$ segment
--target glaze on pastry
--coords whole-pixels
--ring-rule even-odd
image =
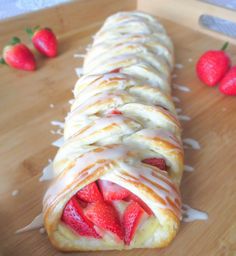
[[[110,16],[94,37],[94,41],[85,58],[83,69],[84,75],[77,81],[74,91],[75,100],[65,121],[64,138],[64,143],[58,151],[53,164],[56,177],[46,193],[43,204],[44,222],[50,240],[55,247],[63,251],[81,251],[144,248],[160,248],[168,245],[176,235],[179,227],[181,216],[181,200],[179,188],[183,170],[183,151],[181,139],[181,129],[171,95],[170,77],[174,62],[173,46],[162,25],[152,16],[138,12],[123,12]]]

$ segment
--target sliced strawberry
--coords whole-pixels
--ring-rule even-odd
[[[104,200],[106,201],[121,200],[125,198],[130,195],[130,191],[112,182],[104,180],[98,180],[99,187],[103,195]]]
[[[102,201],[103,199],[103,198],[100,192],[96,183],[97,182],[94,182],[89,184],[77,192],[77,196],[79,199],[89,203],[97,201]]]
[[[125,200],[128,201],[132,200],[138,203],[144,210],[148,215],[153,215],[153,212],[152,211],[146,203],[141,199],[137,196],[132,193],[131,193],[127,199]]]
[[[106,112],[107,116],[118,115],[122,115],[122,112],[117,109],[111,109]]]
[[[117,68],[115,69],[110,71],[109,73],[119,73],[121,69],[122,68]]]
[[[132,240],[134,236],[138,225],[144,212],[144,211],[140,205],[136,202],[131,202],[126,209],[124,213],[123,220],[123,224],[125,232],[125,234],[124,238],[125,244],[129,245]]]
[[[165,160],[162,158],[147,158],[143,160],[142,161],[142,162],[153,166],[157,167],[162,170],[167,170],[167,168]]]
[[[96,231],[94,228],[94,224],[89,220],[86,217],[83,213],[83,211],[78,202],[75,196],[73,196],[66,205],[63,212],[62,217],[62,221],[65,223],[72,229],[80,235],[83,236],[93,237],[98,239],[102,238],[101,237]]]
[[[85,210],[85,215],[97,226],[106,230],[110,231],[115,234],[122,240],[123,240],[123,231],[121,226],[120,223],[118,214],[115,209],[112,205],[103,201],[98,201],[88,205],[88,206]]]
[[[122,112],[116,109],[112,109],[114,110],[111,110],[110,114],[115,115],[122,115]]]

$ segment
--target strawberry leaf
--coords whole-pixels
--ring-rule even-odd
[[[33,30],[34,32],[38,30],[39,30],[40,26],[38,25],[34,27]]]
[[[21,42],[21,40],[17,37],[13,37],[10,42],[10,45],[15,45]]]
[[[34,34],[32,29],[30,28],[26,28],[25,31],[30,37],[31,39],[33,35]]]
[[[32,28],[27,28],[25,29],[26,33],[31,37],[29,38],[32,38],[36,31],[39,30],[40,26],[38,25],[36,26],[35,27],[31,29]]]
[[[228,48],[229,42],[225,42],[221,49],[222,51],[226,50],[227,46]]]
[[[5,60],[2,58],[0,58],[0,64],[6,64]]]

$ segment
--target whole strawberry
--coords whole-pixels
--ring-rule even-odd
[[[30,50],[26,45],[22,44],[19,38],[15,37],[13,37],[9,44],[4,47],[3,52],[3,58],[0,59],[1,64],[7,64],[12,67],[18,69],[20,69],[28,71],[32,71],[36,69],[36,62],[34,56]]]
[[[37,26],[33,29],[27,28],[26,31],[30,36],[34,46],[40,53],[48,57],[55,57],[57,54],[57,40],[55,35],[51,29],[49,28],[41,28]]]
[[[225,43],[221,50],[211,50],[206,52],[201,56],[196,65],[196,71],[199,78],[203,83],[209,86],[215,86],[223,77],[230,67],[231,62],[229,56],[223,51],[227,48],[228,44],[229,43]]]
[[[236,65],[229,70],[223,78],[220,83],[219,89],[223,94],[235,96],[236,94]]]

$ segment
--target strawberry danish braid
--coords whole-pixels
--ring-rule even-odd
[[[110,16],[94,37],[94,41],[85,58],[83,69],[84,74],[77,82],[74,89],[74,100],[69,113],[65,120],[64,137],[64,143],[58,151],[53,163],[54,172],[56,177],[46,193],[43,204],[44,222],[50,240],[55,247],[63,251],[81,251],[144,248],[157,248],[167,246],[175,236],[178,230],[181,218],[181,199],[179,188],[183,170],[183,149],[181,139],[181,128],[171,96],[170,78],[174,63],[173,45],[164,28],[153,16],[138,12],[122,12]]]

